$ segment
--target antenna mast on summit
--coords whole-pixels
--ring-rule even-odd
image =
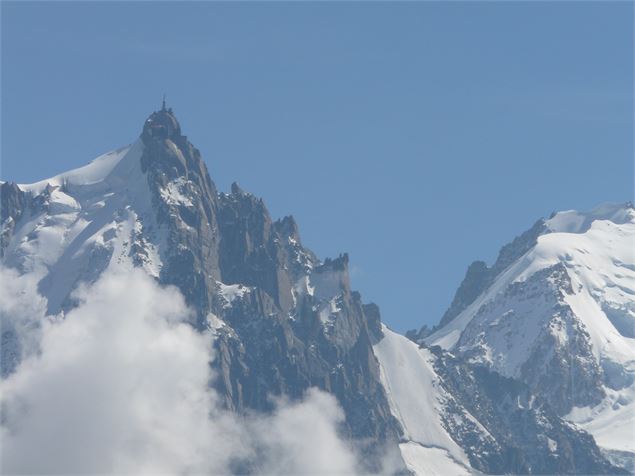
[[[164,93],[163,95],[162,107],[162,111],[166,111],[166,102],[165,97],[166,97]]]

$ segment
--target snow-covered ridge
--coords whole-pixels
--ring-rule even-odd
[[[34,205],[25,210],[5,251],[4,263],[26,273],[33,273],[41,278],[39,291],[48,299],[48,313],[55,313],[69,305],[69,295],[79,282],[92,282],[110,263],[119,264],[130,261],[132,247],[140,252],[141,265],[151,276],[157,276],[161,267],[159,244],[163,238],[156,223],[146,176],[142,171],[140,160],[145,146],[139,139],[133,144],[102,155],[85,166],[32,184],[22,184],[18,187],[31,195]]]
[[[635,236],[635,210],[628,205],[604,205],[586,213],[570,211],[557,213],[546,223],[551,232],[540,236],[536,245],[499,275],[493,284],[466,309],[447,325],[437,331],[426,339],[427,343],[450,349],[455,346],[462,332],[482,306],[496,297],[513,282],[525,281],[536,272],[560,263],[577,276],[580,283],[588,285],[595,295],[607,294],[610,302],[628,305],[632,301],[635,294],[635,251],[633,247]],[[613,326],[609,324],[605,327],[609,329]],[[557,231],[566,229],[574,231]]]
[[[624,224],[633,221],[635,214],[632,203],[621,204],[609,203],[605,203],[596,207],[589,211],[583,212],[572,210],[563,211],[556,213],[549,219],[545,222],[548,230],[552,232],[567,233],[582,233],[586,232],[594,221],[609,221],[618,224]]]
[[[569,359],[576,356],[569,373],[584,372],[575,379],[587,378],[590,385],[598,385],[589,396],[590,401],[598,401],[598,395],[606,395],[601,402],[584,407],[574,407],[568,417],[593,433],[601,445],[608,450],[635,452],[635,211],[630,204],[604,204],[588,212],[566,211],[555,214],[545,222],[545,233],[538,237],[535,246],[501,272],[483,293],[454,319],[427,338],[426,342],[470,356],[475,361],[487,364],[503,375],[533,381],[555,379],[553,386],[563,377],[547,375],[551,370],[537,368],[536,356],[563,355],[562,371],[566,371]]]
[[[143,147],[141,140],[137,140],[135,143],[106,153],[96,158],[86,165],[31,184],[18,184],[21,190],[30,192],[34,195],[38,195],[43,192],[47,186],[60,187],[90,185],[104,181],[110,174],[120,161],[126,157],[131,150],[136,151]]]
[[[406,441],[400,444],[400,449],[407,466],[417,474],[445,475],[450,474],[460,475],[470,474],[468,457],[463,450],[456,444],[442,424],[441,415],[444,411],[443,403],[447,396],[441,387],[432,365],[432,356],[427,349],[420,348],[408,339],[393,332],[383,326],[384,338],[373,347],[380,364],[381,380],[387,392],[393,414],[400,421],[405,433],[404,437]]]

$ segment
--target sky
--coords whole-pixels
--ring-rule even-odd
[[[189,139],[200,149],[218,189],[226,192],[233,181],[264,199],[274,219],[292,213],[299,225],[303,242],[322,258],[349,252],[353,288],[380,306],[384,323],[399,331],[438,323],[470,263],[478,258],[492,263],[500,247],[554,210],[591,208],[601,203],[633,200],[633,6],[631,2],[400,2],[236,2],[111,2],[1,2],[1,179],[25,184],[83,165],[102,153],[135,141],[147,116],[159,107],[164,92]]]

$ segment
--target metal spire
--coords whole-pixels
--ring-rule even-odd
[[[162,111],[166,111],[166,107],[165,92],[163,95],[162,107]]]

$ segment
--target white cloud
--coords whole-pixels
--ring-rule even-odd
[[[335,429],[337,424],[344,420],[344,414],[332,396],[316,389],[311,389],[300,404],[284,404],[280,402],[277,410],[272,416],[253,420],[249,426],[253,430],[251,434],[256,435],[253,447],[261,446],[267,456],[258,469],[261,474],[350,474],[355,471],[356,461],[353,451],[339,439]]]
[[[28,354],[16,371],[0,383],[2,407],[1,468],[3,473],[115,473],[119,474],[148,473],[230,473],[233,461],[252,461],[254,470],[263,474],[349,474],[356,471],[356,458],[348,446],[338,437],[336,429],[343,416],[333,396],[313,390],[299,404],[280,401],[273,415],[252,415],[244,418],[223,410],[218,405],[218,396],[210,389],[212,349],[212,335],[197,332],[186,322],[191,316],[178,289],[161,287],[140,270],[122,272],[107,271],[94,286],[81,288],[75,295],[80,305],[62,318],[44,318],[45,305],[32,284],[22,283],[21,291],[2,289],[2,320],[16,322],[42,322],[39,335],[31,333],[32,326],[21,326],[20,335],[39,340],[39,352]]]

